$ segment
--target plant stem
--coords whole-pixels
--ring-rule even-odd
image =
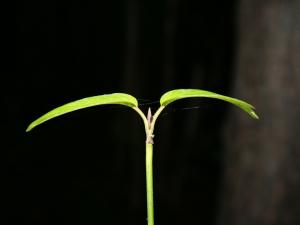
[[[148,221],[148,225],[154,225],[154,209],[153,190],[153,170],[152,166],[153,152],[153,144],[147,143],[146,144],[146,178],[147,196],[147,209]]]
[[[146,118],[145,114],[137,107],[132,108],[140,115],[143,120],[145,126],[146,138],[146,181],[147,203],[147,215],[148,225],[154,225],[154,212],[153,181],[153,139],[154,135],[153,134],[155,123],[159,115],[163,110],[165,106],[161,106],[152,117],[151,109],[149,107],[147,116]]]

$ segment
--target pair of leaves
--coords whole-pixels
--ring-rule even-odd
[[[109,104],[118,104],[123,105],[134,108],[134,107],[138,107],[138,102],[136,98],[130,95],[122,93],[116,93],[112,94],[108,94],[90,97],[82,99],[72,102],[66,104],[52,110],[40,117],[29,125],[26,131],[30,131],[35,127],[51,119],[70,112],[81,109],[94,106]],[[258,120],[258,117],[254,111],[254,107],[251,105],[241,100],[222,95],[215,93],[203,90],[195,89],[176,89],[178,90],[173,90],[166,93],[161,97],[160,102],[161,106],[166,106],[171,103],[177,100],[185,98],[198,97],[202,97],[213,98],[223,100],[233,104],[242,109],[252,117]]]

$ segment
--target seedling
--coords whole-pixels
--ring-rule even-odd
[[[148,225],[154,225],[154,212],[153,189],[153,177],[152,168],[154,128],[157,119],[166,106],[175,101],[184,98],[201,97],[212,98],[226,101],[235,105],[243,110],[253,118],[258,120],[258,117],[254,110],[255,108],[251,105],[241,100],[222,95],[208,91],[196,89],[178,89],[167,92],[160,98],[160,106],[153,116],[150,107],[148,111],[147,116],[142,112],[138,106],[138,102],[136,98],[128,94],[120,93],[108,94],[90,97],[68,103],[52,110],[40,117],[29,125],[26,131],[30,131],[35,127],[51,119],[70,112],[81,109],[94,106],[110,104],[116,104],[128,106],[137,112],[143,120],[145,128],[146,138],[146,181],[147,203],[147,209]]]

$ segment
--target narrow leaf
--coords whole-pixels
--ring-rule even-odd
[[[251,116],[252,118],[259,119],[259,118],[255,112],[255,110],[254,112],[255,107],[244,101],[226,96],[215,93],[208,91],[197,89],[176,89],[178,90],[173,90],[166,93],[161,97],[160,102],[162,106],[166,106],[171,103],[177,100],[185,98],[198,97],[202,97],[218,99],[226,101],[235,105],[243,110]]]
[[[108,94],[90,97],[85,98],[65,104],[50,111],[37,119],[30,124],[26,130],[27,132],[31,130],[35,127],[46,121],[64,114],[77,110],[89,107],[107,104],[118,104],[127,106],[132,107],[137,107],[138,105],[137,99],[130,95],[121,93],[115,93],[113,94]]]

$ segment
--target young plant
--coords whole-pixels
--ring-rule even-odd
[[[90,97],[68,103],[52,110],[32,122],[28,127],[26,131],[31,131],[35,127],[51,119],[76,110],[99,105],[112,104],[118,104],[128,106],[137,112],[143,120],[145,128],[146,138],[146,181],[147,203],[147,209],[148,225],[154,225],[154,212],[153,189],[153,179],[152,168],[154,127],[157,119],[166,106],[175,101],[183,98],[202,97],[218,99],[226,101],[235,105],[243,110],[253,118],[258,120],[258,117],[254,110],[253,106],[241,100],[222,95],[208,91],[196,89],[178,89],[167,92],[160,98],[160,106],[154,114],[152,115],[151,109],[148,110],[147,116],[142,112],[138,106],[138,102],[136,98],[128,94],[120,93],[108,94]]]

